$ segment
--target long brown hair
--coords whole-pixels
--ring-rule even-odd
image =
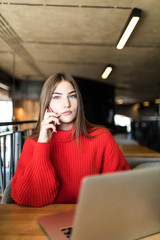
[[[72,132],[72,138],[73,136],[78,140],[79,140],[81,135],[83,135],[87,138],[90,138],[89,133],[97,129],[97,128],[93,130],[93,127],[99,127],[96,125],[92,124],[86,120],[84,112],[83,102],[79,88],[76,82],[72,76],[70,74],[62,72],[63,73],[58,73],[54,75],[51,75],[46,81],[43,86],[40,97],[40,105],[38,122],[34,132],[31,137],[32,138],[38,138],[40,130],[40,125],[44,117],[44,114],[47,107],[48,107],[52,97],[52,95],[58,84],[63,80],[67,81],[72,84],[72,85],[76,92],[77,98],[78,103],[77,116],[75,120]]]

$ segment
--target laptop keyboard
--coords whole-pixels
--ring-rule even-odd
[[[66,237],[66,238],[70,239],[72,231],[72,227],[69,227],[65,228],[61,229],[61,230],[64,234]]]

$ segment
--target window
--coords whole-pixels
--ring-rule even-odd
[[[131,131],[131,118],[127,117],[123,115],[121,115],[115,114],[114,119],[115,125],[123,127],[126,127],[128,133],[129,132]]]

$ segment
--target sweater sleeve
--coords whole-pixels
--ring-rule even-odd
[[[36,207],[41,207],[41,206],[53,203],[55,199],[59,189],[59,182],[56,176],[55,172],[54,167],[51,161],[51,152],[49,143],[42,143],[36,142],[30,139],[27,139],[24,144],[22,152],[19,159],[15,173],[12,180],[12,185],[11,196],[18,204],[23,205],[28,205]]]
[[[128,170],[130,169],[128,164],[126,160],[120,150],[116,142],[111,134],[111,133],[108,132],[106,140],[106,144],[104,152],[103,160],[102,173],[109,173],[117,171]]]

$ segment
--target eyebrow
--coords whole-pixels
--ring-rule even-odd
[[[55,94],[58,95],[63,95],[63,94],[58,92],[54,92],[53,95]],[[76,91],[72,91],[68,93],[69,95],[73,93],[76,93]]]

